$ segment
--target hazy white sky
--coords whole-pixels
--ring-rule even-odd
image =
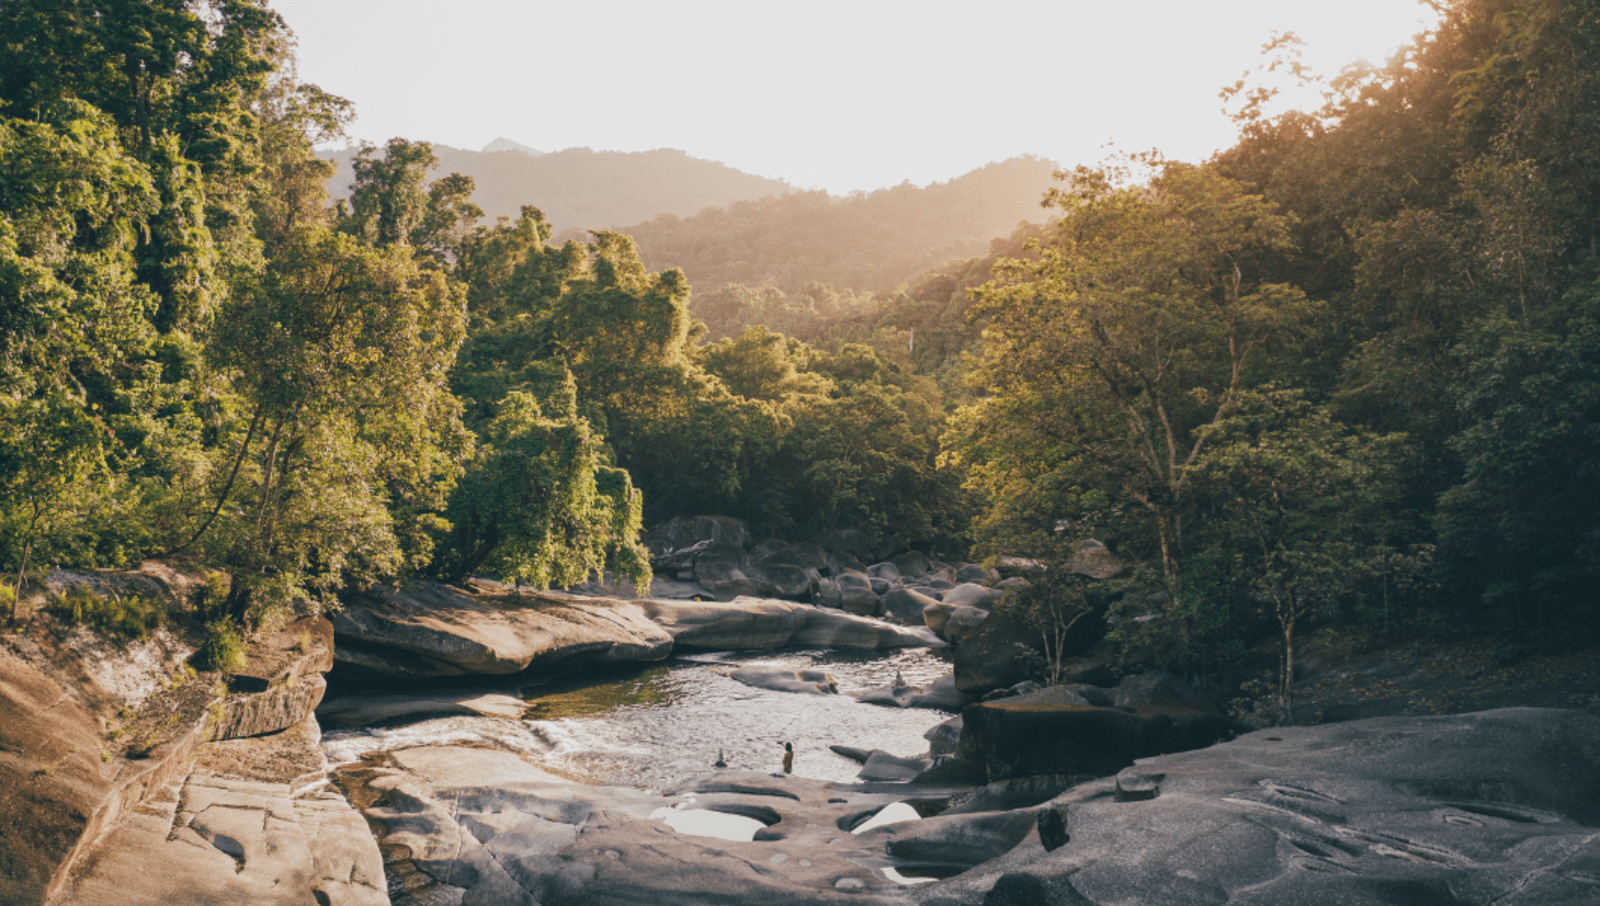
[[[763,0],[452,0],[270,0],[299,37],[299,76],[356,103],[355,140],[380,143],[395,135],[475,149],[502,135],[547,152],[576,146],[627,151],[674,147],[752,173],[837,193],[949,179],[989,162],[1031,152],[1070,165],[1103,159],[1108,141],[1129,152],[1159,147],[1168,157],[1198,160],[1231,143],[1234,133],[1216,93],[1262,61],[1258,50],[1274,30],[1296,32],[1306,43],[1304,59],[1329,77],[1358,57],[1378,63],[1433,20],[1431,11],[1414,0],[877,0],[770,2]]]

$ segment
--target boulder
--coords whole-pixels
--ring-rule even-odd
[[[834,551],[828,556],[827,570],[830,575],[837,575],[846,571],[869,573],[869,567],[865,566],[857,556],[848,552]]]
[[[996,569],[978,564],[963,564],[956,568],[956,581],[960,583],[972,583],[985,586],[994,586],[1001,581],[1000,573]]]
[[[879,750],[874,750],[866,760],[859,774],[859,778],[866,781],[910,781],[933,765],[930,758],[904,758]]]
[[[1024,577],[1018,576],[1014,576],[999,581],[993,587],[1002,592],[1016,590],[1020,590],[1032,587],[1032,583]]]
[[[1033,675],[1041,661],[1036,650],[1039,644],[1038,633],[1017,615],[1003,610],[993,614],[955,649],[954,666],[957,687],[965,694],[981,695],[991,690],[1012,685]]]
[[[761,582],[750,575],[754,569],[746,552],[739,545],[723,542],[713,542],[698,551],[693,562],[693,575],[695,580],[720,600],[730,600],[735,597],[762,594]]]
[[[853,697],[864,703],[903,708],[922,708],[951,711],[958,711],[972,700],[955,689],[953,674],[947,674],[922,688],[890,684],[853,693]]]
[[[871,579],[868,575],[852,571],[847,571],[834,578],[839,590],[839,605],[841,609],[860,616],[876,616],[882,613],[882,603],[877,594],[873,591]]]
[[[963,727],[957,755],[983,766],[990,780],[1037,774],[1107,775],[1120,770],[1141,757],[1204,747],[1249,729],[1239,722],[1206,712],[1170,709],[1129,711],[1088,706],[1076,692],[1053,686],[1034,693],[971,705],[962,711]]]
[[[928,740],[930,745],[930,752],[931,756],[954,755],[956,751],[958,742],[963,724],[960,714],[936,725],[924,734],[924,738]]]
[[[729,673],[730,678],[749,686],[777,691],[819,695],[838,694],[837,684],[831,675],[819,670],[797,670],[759,665],[748,665]]]
[[[503,674],[575,660],[589,662],[654,661],[664,659],[672,648],[672,637],[647,617],[639,602],[529,591],[490,595],[436,583],[421,583],[403,587],[384,585],[344,595],[345,607],[331,618],[341,644],[348,640],[371,652],[390,650],[415,658],[407,665],[373,663],[373,667],[422,676],[449,675],[433,666],[440,663],[459,673]]]
[[[888,559],[890,563],[894,565],[903,580],[908,581],[927,576],[932,568],[932,562],[925,554],[915,551],[907,551]]]
[[[889,535],[873,549],[870,559],[877,561],[884,561],[909,549],[909,544],[903,537],[896,535]]]
[[[751,541],[748,524],[735,518],[720,516],[699,516],[695,517],[675,517],[650,529],[641,536],[641,540],[649,549],[654,556],[686,548],[705,541],[733,545],[742,548],[747,547]]]
[[[958,645],[964,640],[974,635],[990,615],[986,610],[968,606],[959,606],[954,608],[944,626],[943,637],[950,642]],[[949,603],[943,603],[941,607],[949,607]]]
[[[930,603],[924,606],[922,614],[923,624],[944,639],[947,625],[950,618],[957,608],[952,605],[930,599]],[[926,598],[925,594],[918,597]]]
[[[1066,562],[1065,567],[1068,572],[1099,580],[1109,579],[1121,573],[1128,567],[1102,543],[1093,539],[1088,539],[1079,543]]]
[[[776,648],[786,646],[805,623],[811,607],[791,602],[753,598],[741,598],[731,602],[697,602],[644,599],[637,602],[648,617],[670,634],[675,644],[705,649],[723,650]]]
[[[808,608],[803,626],[790,640],[792,646],[873,649],[885,649],[907,647],[943,647],[945,643],[924,627],[903,627],[824,608]]]
[[[962,607],[975,607],[988,611],[998,601],[1002,593],[994,589],[973,583],[962,583],[943,592],[941,599],[944,603]]]
[[[893,562],[880,562],[867,567],[866,571],[870,576],[883,579],[892,583],[899,583],[903,578],[899,569]]]
[[[1141,903],[1336,904],[1362,906],[1422,903],[1481,904],[1574,904],[1595,902],[1600,855],[1593,830],[1600,821],[1600,774],[1592,768],[1600,745],[1600,718],[1575,711],[1516,708],[1448,716],[1410,716],[1257,731],[1214,747],[1142,760],[1128,773],[1071,789],[1041,808],[1066,819],[1051,841],[1024,842],[1000,859],[930,888],[927,903],[998,906],[1045,902],[1079,904]],[[1142,799],[1117,794],[1131,786],[1146,794]]]
[[[1123,678],[1112,691],[1113,704],[1117,706],[1165,704],[1174,704],[1197,699],[1197,693],[1185,680],[1167,671],[1155,671]]]
[[[752,572],[752,576],[767,596],[796,600],[809,601],[813,594],[813,584],[810,571],[806,568],[798,565],[772,561],[768,559],[758,563]]]
[[[924,624],[923,613],[925,608],[937,602],[933,599],[906,588],[896,586],[889,589],[881,596],[885,614],[894,617],[903,623],[910,625]]]

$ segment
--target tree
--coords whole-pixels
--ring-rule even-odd
[[[1148,185],[1116,188],[1114,172],[1079,170],[1046,199],[1064,212],[1056,235],[1039,246],[1039,261],[1002,261],[995,280],[978,291],[974,315],[990,319],[977,380],[991,392],[958,422],[954,463],[981,469],[976,475],[1010,480],[1028,460],[1060,463],[1072,476],[1069,486],[1095,488],[1116,505],[1133,507],[1154,545],[1169,591],[1180,594],[1192,471],[1209,441],[1205,426],[1227,418],[1276,343],[1292,336],[1315,308],[1292,286],[1262,281],[1267,262],[1289,250],[1288,221],[1273,205],[1208,168],[1161,162]]]
[[[1314,406],[1299,392],[1268,387],[1240,394],[1230,412],[1203,428],[1209,446],[1193,470],[1195,493],[1206,501],[1205,540],[1210,552],[1227,564],[1233,581],[1278,624],[1282,643],[1279,696],[1283,719],[1292,724],[1296,628],[1310,616],[1330,613],[1369,576],[1378,574],[1391,551],[1384,512],[1404,437],[1400,435],[1370,435],[1341,426],[1325,406]]]

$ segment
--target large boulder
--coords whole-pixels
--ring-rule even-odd
[[[938,603],[935,599],[903,587],[893,585],[881,597],[885,615],[893,617],[903,623],[910,625],[925,624],[923,615],[925,608]]]
[[[957,585],[943,592],[940,601],[959,607],[976,607],[987,611],[991,609],[1003,593],[985,586],[969,582]]]
[[[562,662],[656,661],[665,658],[672,648],[672,636],[650,620],[637,601],[574,596],[553,592],[482,594],[436,582],[405,586],[384,585],[345,595],[344,608],[331,617],[340,646],[335,659],[393,675],[430,676],[469,674],[506,674]],[[400,657],[385,661],[390,652]]]
[[[1093,539],[1087,539],[1078,544],[1065,565],[1067,571],[1093,579],[1102,580],[1112,578],[1121,573],[1128,567],[1102,543]]]
[[[847,554],[857,558],[868,558],[873,556],[873,547],[865,533],[857,529],[846,528],[820,534],[813,538],[814,543],[827,550],[840,554]]]
[[[981,695],[994,689],[1007,687],[1029,678],[1036,672],[1042,659],[1038,652],[1039,634],[1017,614],[1003,609],[993,614],[955,649],[954,666],[957,687],[965,694]]]
[[[993,568],[979,564],[963,564],[958,567],[956,573],[956,581],[960,583],[973,583],[985,586],[995,586],[1002,580],[999,571]]]
[[[839,607],[853,614],[871,617],[880,615],[883,610],[882,602],[878,595],[873,591],[871,577],[854,571],[847,571],[834,578],[839,592]]]
[[[777,648],[786,646],[805,623],[811,607],[797,603],[767,599],[741,598],[731,602],[703,602],[645,599],[638,602],[650,619],[667,631],[676,644],[706,649],[724,650]]]
[[[1600,751],[1600,720],[1583,712],[1518,708],[1458,715],[1379,718],[1340,724],[1263,730],[1205,749],[1145,759],[1118,775],[1071,789],[1039,810],[1041,833],[1050,814],[1066,818],[1054,840],[1022,843],[1009,853],[947,882],[927,886],[925,902],[964,906],[1019,906],[1023,904],[1322,904],[1370,906],[1431,903],[1527,905],[1595,903],[1600,889],[1600,773],[1593,769]]]
[[[1142,757],[1203,747],[1248,730],[1241,722],[1206,712],[1169,709],[1130,711],[1089,706],[1079,694],[1065,687],[1050,687],[1034,693],[970,705],[962,711],[963,728],[957,754],[984,767],[989,780],[1036,774],[1106,775],[1120,770]]]
[[[708,541],[723,544],[728,544],[743,548],[748,547],[751,539],[748,524],[738,519],[722,516],[698,516],[694,517],[675,517],[650,529],[641,536],[641,540],[654,555],[662,555]]]
[[[957,606],[951,612],[943,627],[942,637],[953,644],[959,645],[965,640],[975,635],[990,616],[989,611],[969,606]],[[944,607],[951,606],[946,602],[940,605]]]
[[[908,647],[943,647],[945,643],[927,629],[920,627],[904,627],[825,608],[811,608],[806,613],[805,623],[790,641],[793,646],[871,649],[884,649]]]
[[[754,568],[747,553],[740,545],[724,542],[712,542],[697,551],[693,563],[693,579],[720,600],[729,600],[739,596],[760,595],[763,589],[758,579],[750,575]]]

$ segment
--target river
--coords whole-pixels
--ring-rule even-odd
[[[779,771],[786,740],[795,747],[794,774],[833,782],[854,780],[861,765],[828,750],[831,743],[886,751],[899,756],[919,756],[929,748],[923,733],[952,714],[924,709],[900,709],[859,703],[847,693],[890,684],[898,676],[909,685],[922,686],[949,672],[950,664],[941,652],[918,648],[866,653],[819,649],[690,653],[642,669],[562,678],[531,685],[504,683],[482,686],[483,691],[517,694],[532,708],[523,720],[458,716],[415,721],[404,725],[326,731],[322,745],[331,762],[348,763],[372,753],[424,745],[484,745],[517,751],[547,770],[576,781],[663,790],[711,770],[720,753],[730,770]],[[727,677],[728,672],[747,664],[825,670],[837,681],[839,695],[808,695],[753,688]]]

